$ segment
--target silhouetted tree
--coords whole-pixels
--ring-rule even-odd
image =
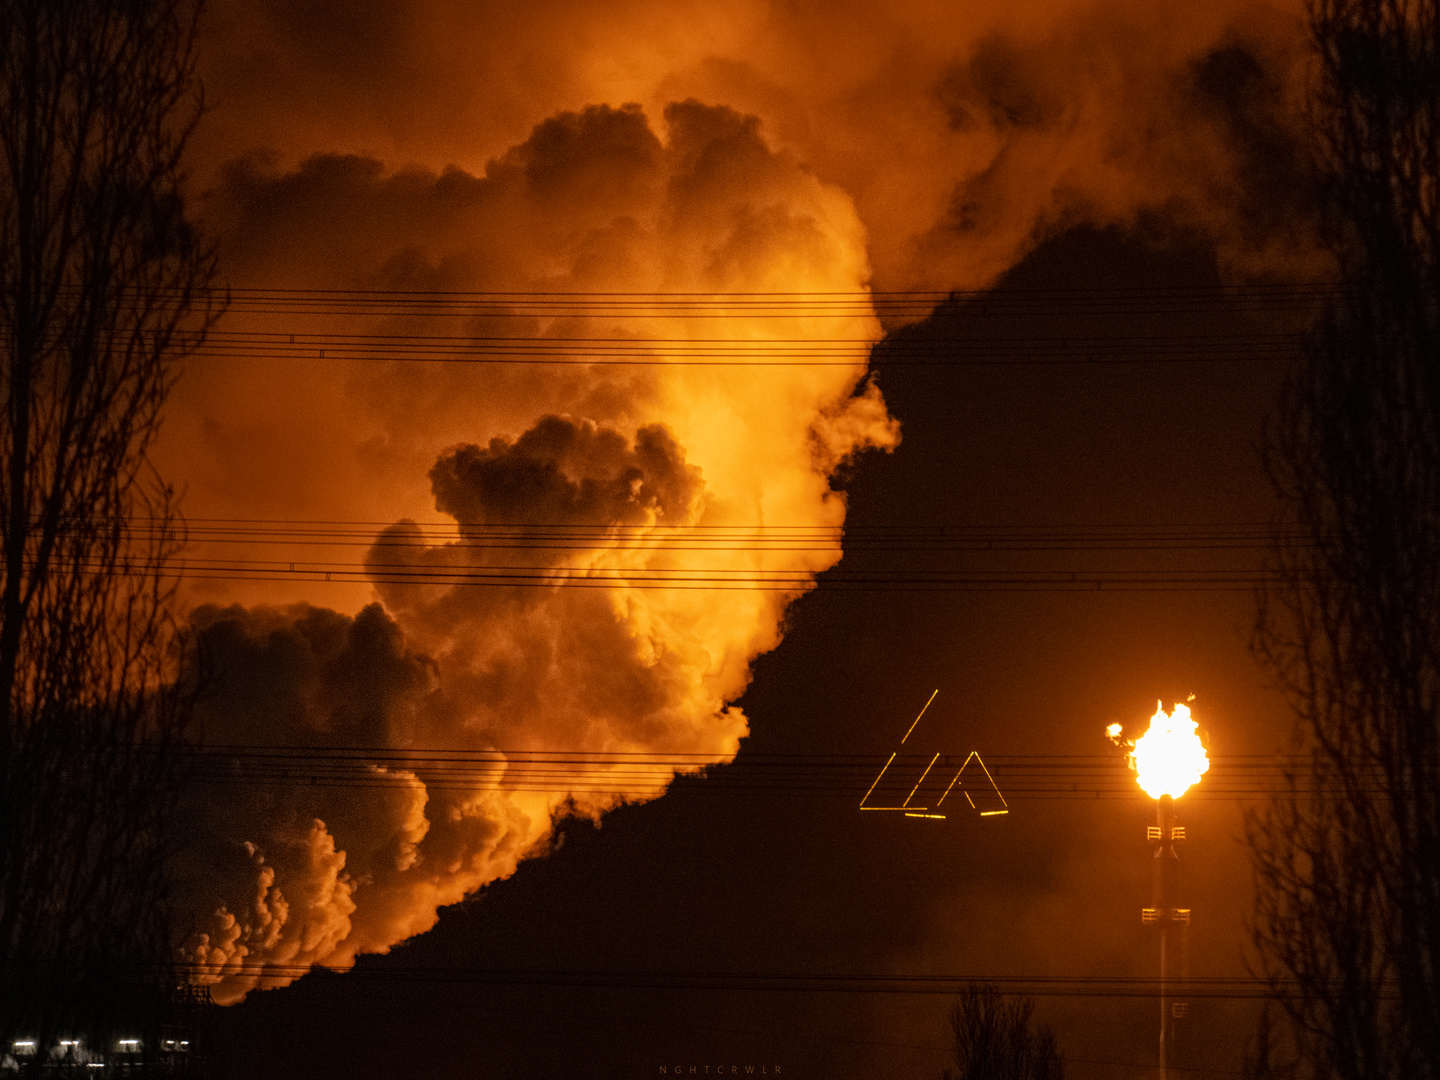
[[[192,57],[198,5],[190,0],[7,0],[0,11],[0,465],[0,1014],[0,1039],[34,1038],[36,1067],[62,1035],[96,1042],[120,1034],[113,1025],[156,1023],[166,950],[163,896],[164,831],[192,694],[177,668],[182,654],[169,610],[179,534],[172,493],[152,476],[146,456],[175,376],[174,362],[200,342],[217,313],[208,298],[215,260],[187,222],[181,195],[183,152],[202,107]]]
[[[1278,553],[1282,584],[1264,596],[1254,642],[1288,694],[1298,717],[1296,760],[1281,793],[1247,820],[1258,891],[1254,931],[1264,973],[1274,982],[1306,1074],[1370,1080],[1440,1080],[1440,511],[1440,3],[1435,0],[1312,0],[1308,21],[1318,66],[1313,108],[1317,168],[1323,185],[1326,235],[1346,288],[1321,321],[1305,365],[1290,382],[1267,448],[1272,476],[1311,544]]]
[[[1296,1080],[1296,1062],[1290,1049],[1284,1045],[1284,1033],[1277,1030],[1275,1013],[1270,1002],[1266,1002],[1263,1007],[1254,1033],[1244,1055],[1242,1073],[1244,1080]]]
[[[944,1071],[945,1080],[1064,1080],[1064,1061],[1052,1031],[1045,1026],[1033,1030],[1030,1024],[1035,1002],[1027,998],[1008,1000],[992,986],[974,984],[963,991],[951,1009],[950,1020],[954,1041],[954,1067]]]

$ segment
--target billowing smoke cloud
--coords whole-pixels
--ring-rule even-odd
[[[829,478],[850,455],[900,438],[863,360],[882,327],[863,307],[841,314],[515,308],[503,316],[310,314],[249,307],[247,333],[524,339],[575,352],[568,365],[476,365],[294,357],[196,361],[177,393],[157,462],[186,488],[190,517],[375,523],[363,569],[347,583],[192,580],[185,589],[219,682],[205,706],[205,735],[215,744],[390,748],[367,787],[235,786],[197,791],[181,898],[197,920],[188,955],[217,966],[221,1001],[261,983],[258,964],[345,964],[431,927],[438,911],[543,850],[556,813],[600,813],[620,799],[655,798],[661,787],[622,779],[542,793],[507,784],[505,771],[460,785],[396,763],[408,750],[655,752],[728,760],[748,728],[735,707],[754,657],[777,644],[785,607],[801,591],[648,588],[643,577],[703,565],[661,542],[674,527],[842,526],[846,505]],[[985,287],[1050,232],[1077,222],[1132,224],[1154,214],[1211,236],[1235,270],[1289,273],[1310,259],[1295,137],[1301,49],[1293,5],[1059,1],[1009,8],[909,3],[536,3],[517,5],[236,1],[216,4],[203,59],[216,109],[203,130],[197,186],[236,287],[699,295]],[[751,349],[760,360],[783,338],[831,344],[856,354],[852,365],[724,368],[679,364],[685,346]],[[839,543],[802,550],[722,550],[702,556],[707,576],[816,575],[840,559]],[[585,527],[584,542],[503,550],[478,546],[487,526]],[[602,367],[580,342],[614,342],[654,363]]]
[[[338,11],[332,3],[232,0],[218,8],[208,70],[221,109],[209,133],[217,163],[240,146],[272,146],[286,162],[299,162],[319,146],[477,171],[547,116],[597,103],[636,101],[656,116],[667,102],[694,97],[760,116],[771,140],[852,196],[868,235],[878,288],[979,288],[990,283],[1047,233],[1078,221],[1127,225],[1157,211],[1214,237],[1237,269],[1293,273],[1309,256],[1293,150],[1304,86],[1300,0],[1228,0],[1183,6],[1138,0],[1041,0],[1015,5],[934,4],[917,0],[773,4],[760,0],[678,4],[639,0],[602,4],[547,0],[521,6],[379,0]]]
[[[294,583],[196,583],[195,600],[245,596],[250,605],[204,603],[193,619],[220,682],[204,705],[204,735],[213,744],[493,752],[496,768],[467,782],[435,784],[425,767],[374,763],[376,783],[328,788],[279,784],[197,789],[184,899],[199,921],[186,953],[213,968],[220,1001],[290,977],[262,979],[260,965],[346,965],[360,952],[381,951],[433,925],[437,909],[512,871],[523,856],[542,849],[557,813],[599,814],[619,801],[658,797],[666,782],[597,767],[573,783],[538,792],[509,782],[502,755],[542,751],[685,754],[698,766],[732,758],[748,726],[733,702],[746,688],[752,658],[777,644],[784,607],[840,556],[839,542],[677,551],[674,530],[842,525],[845,499],[828,481],[842,460],[868,447],[894,447],[899,431],[865,372],[866,345],[880,336],[872,314],[670,313],[625,307],[494,318],[461,332],[554,342],[602,340],[643,347],[649,366],[609,367],[582,362],[517,368],[356,360],[325,367],[328,377],[253,364],[204,368],[180,403],[172,452],[212,466],[191,472],[199,501],[253,518],[325,518],[312,500],[331,499],[337,521],[391,519],[364,556],[372,603],[350,616],[331,609],[322,583],[297,607]],[[552,118],[480,175],[387,172],[362,158],[316,158],[286,173],[247,160],[233,165],[212,204],[239,280],[419,288],[722,294],[739,290],[862,292],[868,276],[863,234],[848,198],[766,143],[754,118],[687,102],[666,109],[663,141],[638,108],[593,108]],[[835,342],[855,358],[829,367],[775,364],[771,343],[790,337]],[[707,578],[785,576],[777,590],[652,587],[698,569]],[[689,342],[724,343],[754,366],[700,367],[683,364]],[[564,542],[486,546],[486,529],[571,530]],[[351,331],[386,332],[399,316],[339,319]]]

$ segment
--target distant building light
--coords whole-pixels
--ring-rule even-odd
[[[141,1042],[137,1039],[122,1039],[118,1041],[119,1048],[124,1052],[135,1052],[139,1050]]]
[[[79,1045],[79,1040],[60,1040],[59,1046],[64,1047],[74,1047]]]

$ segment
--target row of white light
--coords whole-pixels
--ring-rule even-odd
[[[25,1039],[12,1042],[12,1050],[17,1054],[29,1054],[34,1052],[36,1045],[35,1040]],[[121,1039],[117,1041],[118,1050],[125,1053],[138,1053],[142,1045],[138,1039]],[[168,1039],[163,1041],[163,1048],[169,1050],[181,1050],[188,1049],[188,1040],[172,1040]],[[58,1041],[58,1046],[63,1049],[77,1048],[81,1045],[79,1040],[63,1039]]]

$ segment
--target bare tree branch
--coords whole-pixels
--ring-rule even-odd
[[[955,1067],[944,1071],[945,1080],[1063,1080],[1065,1065],[1053,1032],[1045,1026],[1035,1030],[1030,1024],[1035,1002],[1029,998],[1007,999],[991,985],[970,985],[959,997],[950,1012]]]
[[[1318,169],[1324,183],[1327,237],[1348,288],[1315,333],[1307,365],[1291,380],[1268,442],[1268,464],[1278,491],[1315,544],[1276,553],[1284,583],[1262,601],[1254,647],[1294,704],[1302,767],[1291,774],[1283,794],[1248,817],[1247,829],[1257,884],[1254,936],[1266,975],[1296,982],[1303,993],[1284,1004],[1304,1065],[1313,1075],[1372,1080],[1440,1079],[1440,351],[1440,4],[1435,0],[1313,0],[1309,24],[1318,67],[1313,117]]]
[[[182,189],[185,145],[204,108],[192,58],[200,4],[191,0],[9,0],[0,19],[0,371],[0,938],[0,1038],[38,1038],[37,1069],[65,1025],[99,1039],[116,1020],[115,1005],[165,961],[164,834],[195,685],[183,670],[186,652],[171,612],[174,578],[165,572],[184,539],[173,492],[155,478],[146,460],[181,359],[201,342],[219,312],[210,290],[216,261],[185,217]]]

